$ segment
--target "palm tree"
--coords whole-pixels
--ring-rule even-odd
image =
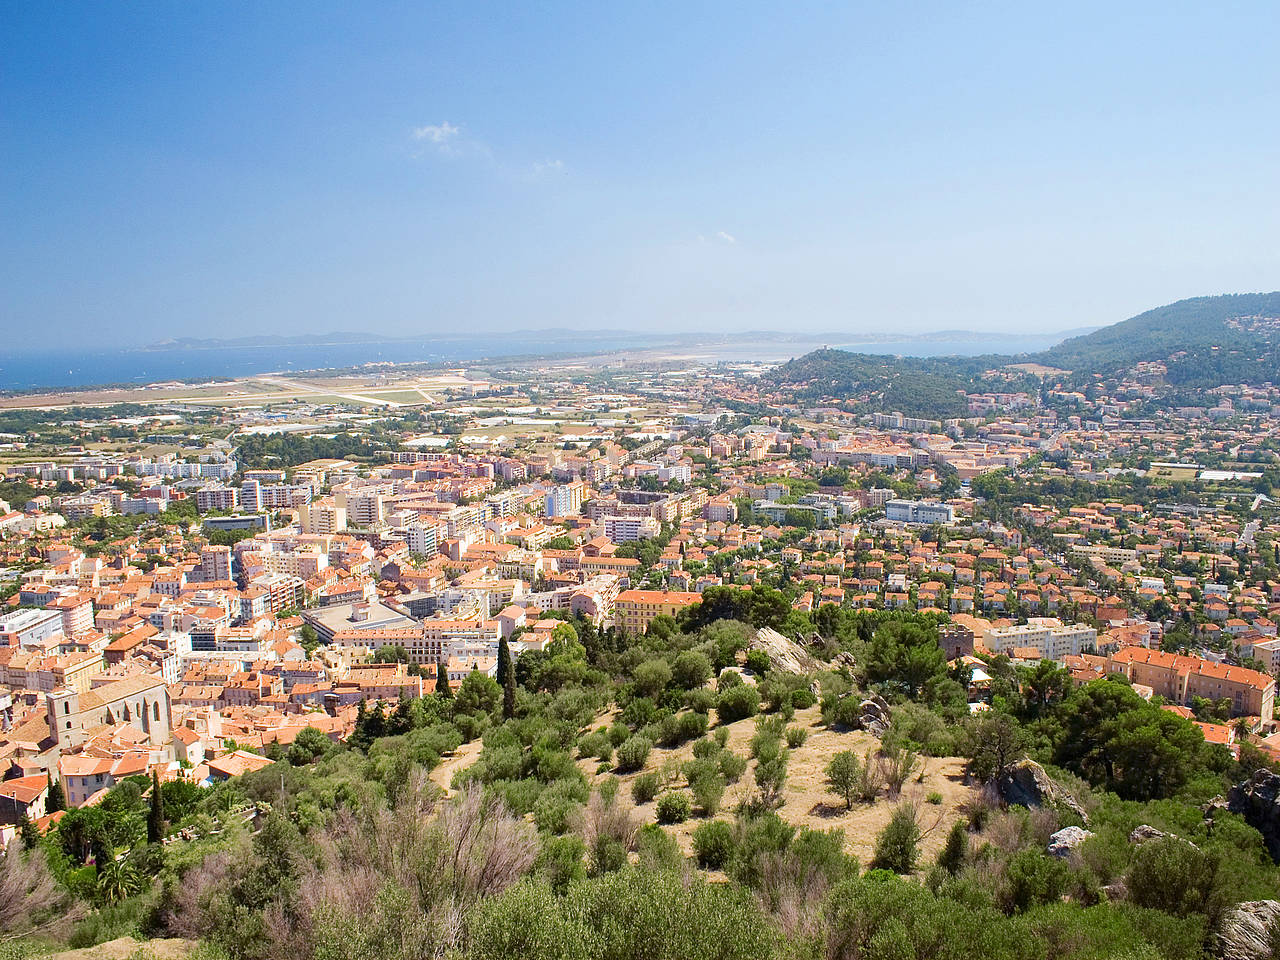
[[[108,904],[118,903],[141,891],[143,887],[142,877],[136,867],[124,857],[117,857],[113,851],[109,851],[110,856],[98,867],[97,885],[99,893]]]

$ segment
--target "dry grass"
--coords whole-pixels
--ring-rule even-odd
[[[897,803],[889,800],[883,788],[875,802],[857,805],[846,811],[843,801],[826,789],[824,769],[834,753],[851,748],[861,758],[867,750],[877,748],[880,741],[863,731],[837,732],[822,725],[818,706],[797,712],[793,724],[809,729],[809,737],[801,747],[790,751],[781,817],[793,825],[821,829],[842,828],[846,835],[845,849],[865,865],[871,859],[877,834],[886,826]],[[964,784],[964,761],[959,758],[923,758],[923,779],[918,772],[904,786],[899,801],[915,801],[920,809],[922,830],[927,831],[920,844],[922,864],[931,863],[942,847],[951,824],[962,817],[959,806],[972,796],[972,788]],[[692,743],[675,749],[653,748],[643,770],[623,775],[595,774],[596,760],[581,761],[581,769],[595,782],[617,776],[620,795],[630,796],[631,783],[644,772],[679,767],[692,758]],[[721,817],[755,792],[753,761],[740,781],[726,790]],[[755,720],[749,719],[728,725],[730,733],[728,748],[743,756],[749,755],[749,742],[755,731]],[[697,817],[669,828],[686,854],[692,856],[692,833],[703,820]],[[656,822],[654,801],[636,807],[646,823]],[[942,795],[941,804],[927,804],[926,797],[934,791]],[[684,789],[684,779],[679,777],[678,788]]]

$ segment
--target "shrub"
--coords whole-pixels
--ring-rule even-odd
[[[676,838],[656,824],[647,824],[638,830],[636,846],[640,868],[670,870],[680,867],[684,863],[685,859]]]
[[[755,715],[759,712],[760,699],[758,691],[752,685],[742,683],[729,687],[720,695],[717,702],[717,710],[718,718],[721,723],[732,723]]]
[[[655,658],[644,663],[637,667],[634,672],[634,682],[637,693],[643,697],[657,698],[665,689],[672,679],[672,668],[665,660]]]
[[[692,837],[694,852],[699,866],[708,869],[719,869],[725,866],[733,856],[734,846],[733,830],[729,823],[722,820],[703,823],[694,832]]]
[[[701,714],[706,714],[716,706],[717,697],[714,691],[704,687],[700,687],[687,692],[684,697],[684,703],[688,708]]]
[[[726,749],[718,756],[718,763],[721,772],[728,783],[737,783],[745,772],[748,764],[747,758]]]
[[[859,727],[862,714],[860,698],[856,695],[848,695],[838,700],[823,710],[823,720],[829,726],[843,727],[851,729]]]
[[[926,802],[932,805],[939,805],[943,802],[943,797],[941,793],[937,791],[930,791],[926,797]]]
[[[572,795],[572,791],[558,783],[543,791],[533,804],[533,817],[539,829],[552,834],[563,834],[569,829],[580,804]]]
[[[609,740],[615,748],[627,740],[631,735],[631,731],[627,725],[618,721],[612,725],[608,731]]]
[[[1182,917],[1194,913],[1208,913],[1217,893],[1219,862],[1217,853],[1208,853],[1177,837],[1168,836],[1142,844],[1134,853],[1126,882],[1132,900],[1140,906],[1156,909]]]
[[[787,728],[785,735],[786,742],[789,748],[796,749],[802,746],[807,740],[809,732],[806,728],[795,726]]]
[[[707,728],[707,715],[691,711],[687,711],[665,718],[660,725],[660,742],[665,746],[673,747],[703,736]]]
[[[781,802],[782,790],[786,780],[787,762],[787,755],[785,751],[781,751],[773,759],[766,761],[758,761],[755,770],[755,779],[760,791],[760,799],[767,808],[778,806]]]
[[[722,727],[715,730],[713,734],[713,738],[718,745],[723,749],[727,746],[730,734],[728,730]]]
[[[967,858],[968,848],[968,832],[964,821],[956,821],[948,834],[944,847],[939,853],[937,860],[938,866],[951,875],[957,874],[964,865]]]
[[[692,749],[693,756],[698,759],[715,759],[720,753],[723,747],[713,739],[702,738],[695,742]]]
[[[746,656],[745,663],[746,669],[759,676],[764,676],[769,670],[771,666],[771,662],[767,652],[757,649],[748,652]]]
[[[692,806],[689,796],[681,792],[669,792],[662,795],[657,802],[655,810],[656,816],[659,823],[668,824],[681,823],[688,819],[692,811]]]
[[[586,876],[584,861],[586,850],[583,840],[576,835],[550,837],[543,844],[534,870],[542,877],[559,893],[563,893],[571,883]]]
[[[711,770],[700,774],[690,780],[690,789],[694,799],[703,816],[712,816],[718,811],[726,786],[726,781],[713,764]]]
[[[608,761],[612,759],[614,746],[607,732],[602,730],[590,733],[582,737],[578,743],[579,757],[594,757],[602,761]]]
[[[817,701],[815,694],[808,688],[793,690],[791,696],[791,705],[796,709],[806,709],[813,706]]]
[[[1070,872],[1065,863],[1038,850],[1021,850],[1011,858],[1005,867],[1002,900],[1007,911],[1021,913],[1033,906],[1055,902],[1061,898],[1070,876]]]
[[[661,775],[656,771],[651,771],[636,778],[632,785],[632,795],[635,803],[642,804],[652,801],[657,795],[661,786]]]
[[[706,655],[696,651],[684,651],[677,656],[671,670],[672,679],[676,685],[687,690],[700,687],[710,679],[712,671],[712,664]]]
[[[899,874],[911,873],[916,863],[920,833],[915,805],[901,802],[895,809],[889,822],[877,837],[874,855],[871,866],[875,869],[884,869]]]
[[[641,736],[632,736],[617,748],[617,764],[618,770],[624,772],[637,770],[643,767],[648,757],[652,744],[650,740]]]
[[[845,801],[847,809],[851,809],[854,801],[859,795],[859,783],[862,772],[862,766],[853,750],[844,750],[833,755],[825,770],[827,786],[829,791],[835,794]]]

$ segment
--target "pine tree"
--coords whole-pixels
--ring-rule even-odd
[[[157,770],[153,770],[153,782],[147,826],[148,843],[159,843],[165,835],[165,821],[163,796]]]
[[[61,811],[65,809],[65,795],[62,787],[60,781],[54,781],[50,772],[48,775],[48,782],[46,806],[46,813],[51,813]]]
[[[18,822],[18,831],[24,847],[28,850],[34,850],[39,844],[41,837],[40,831],[24,810]]]
[[[498,653],[497,678],[503,690],[503,717],[505,721],[514,718],[515,708],[515,673],[507,639],[505,637],[500,640]]]

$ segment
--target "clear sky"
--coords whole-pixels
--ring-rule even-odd
[[[1044,331],[1103,324],[1188,295],[1280,289],[1280,3],[856,3],[756,2],[532,3],[40,2],[2,0],[0,28],[0,325],[8,345],[369,329],[399,335],[547,327],[833,331],[974,329]]]

